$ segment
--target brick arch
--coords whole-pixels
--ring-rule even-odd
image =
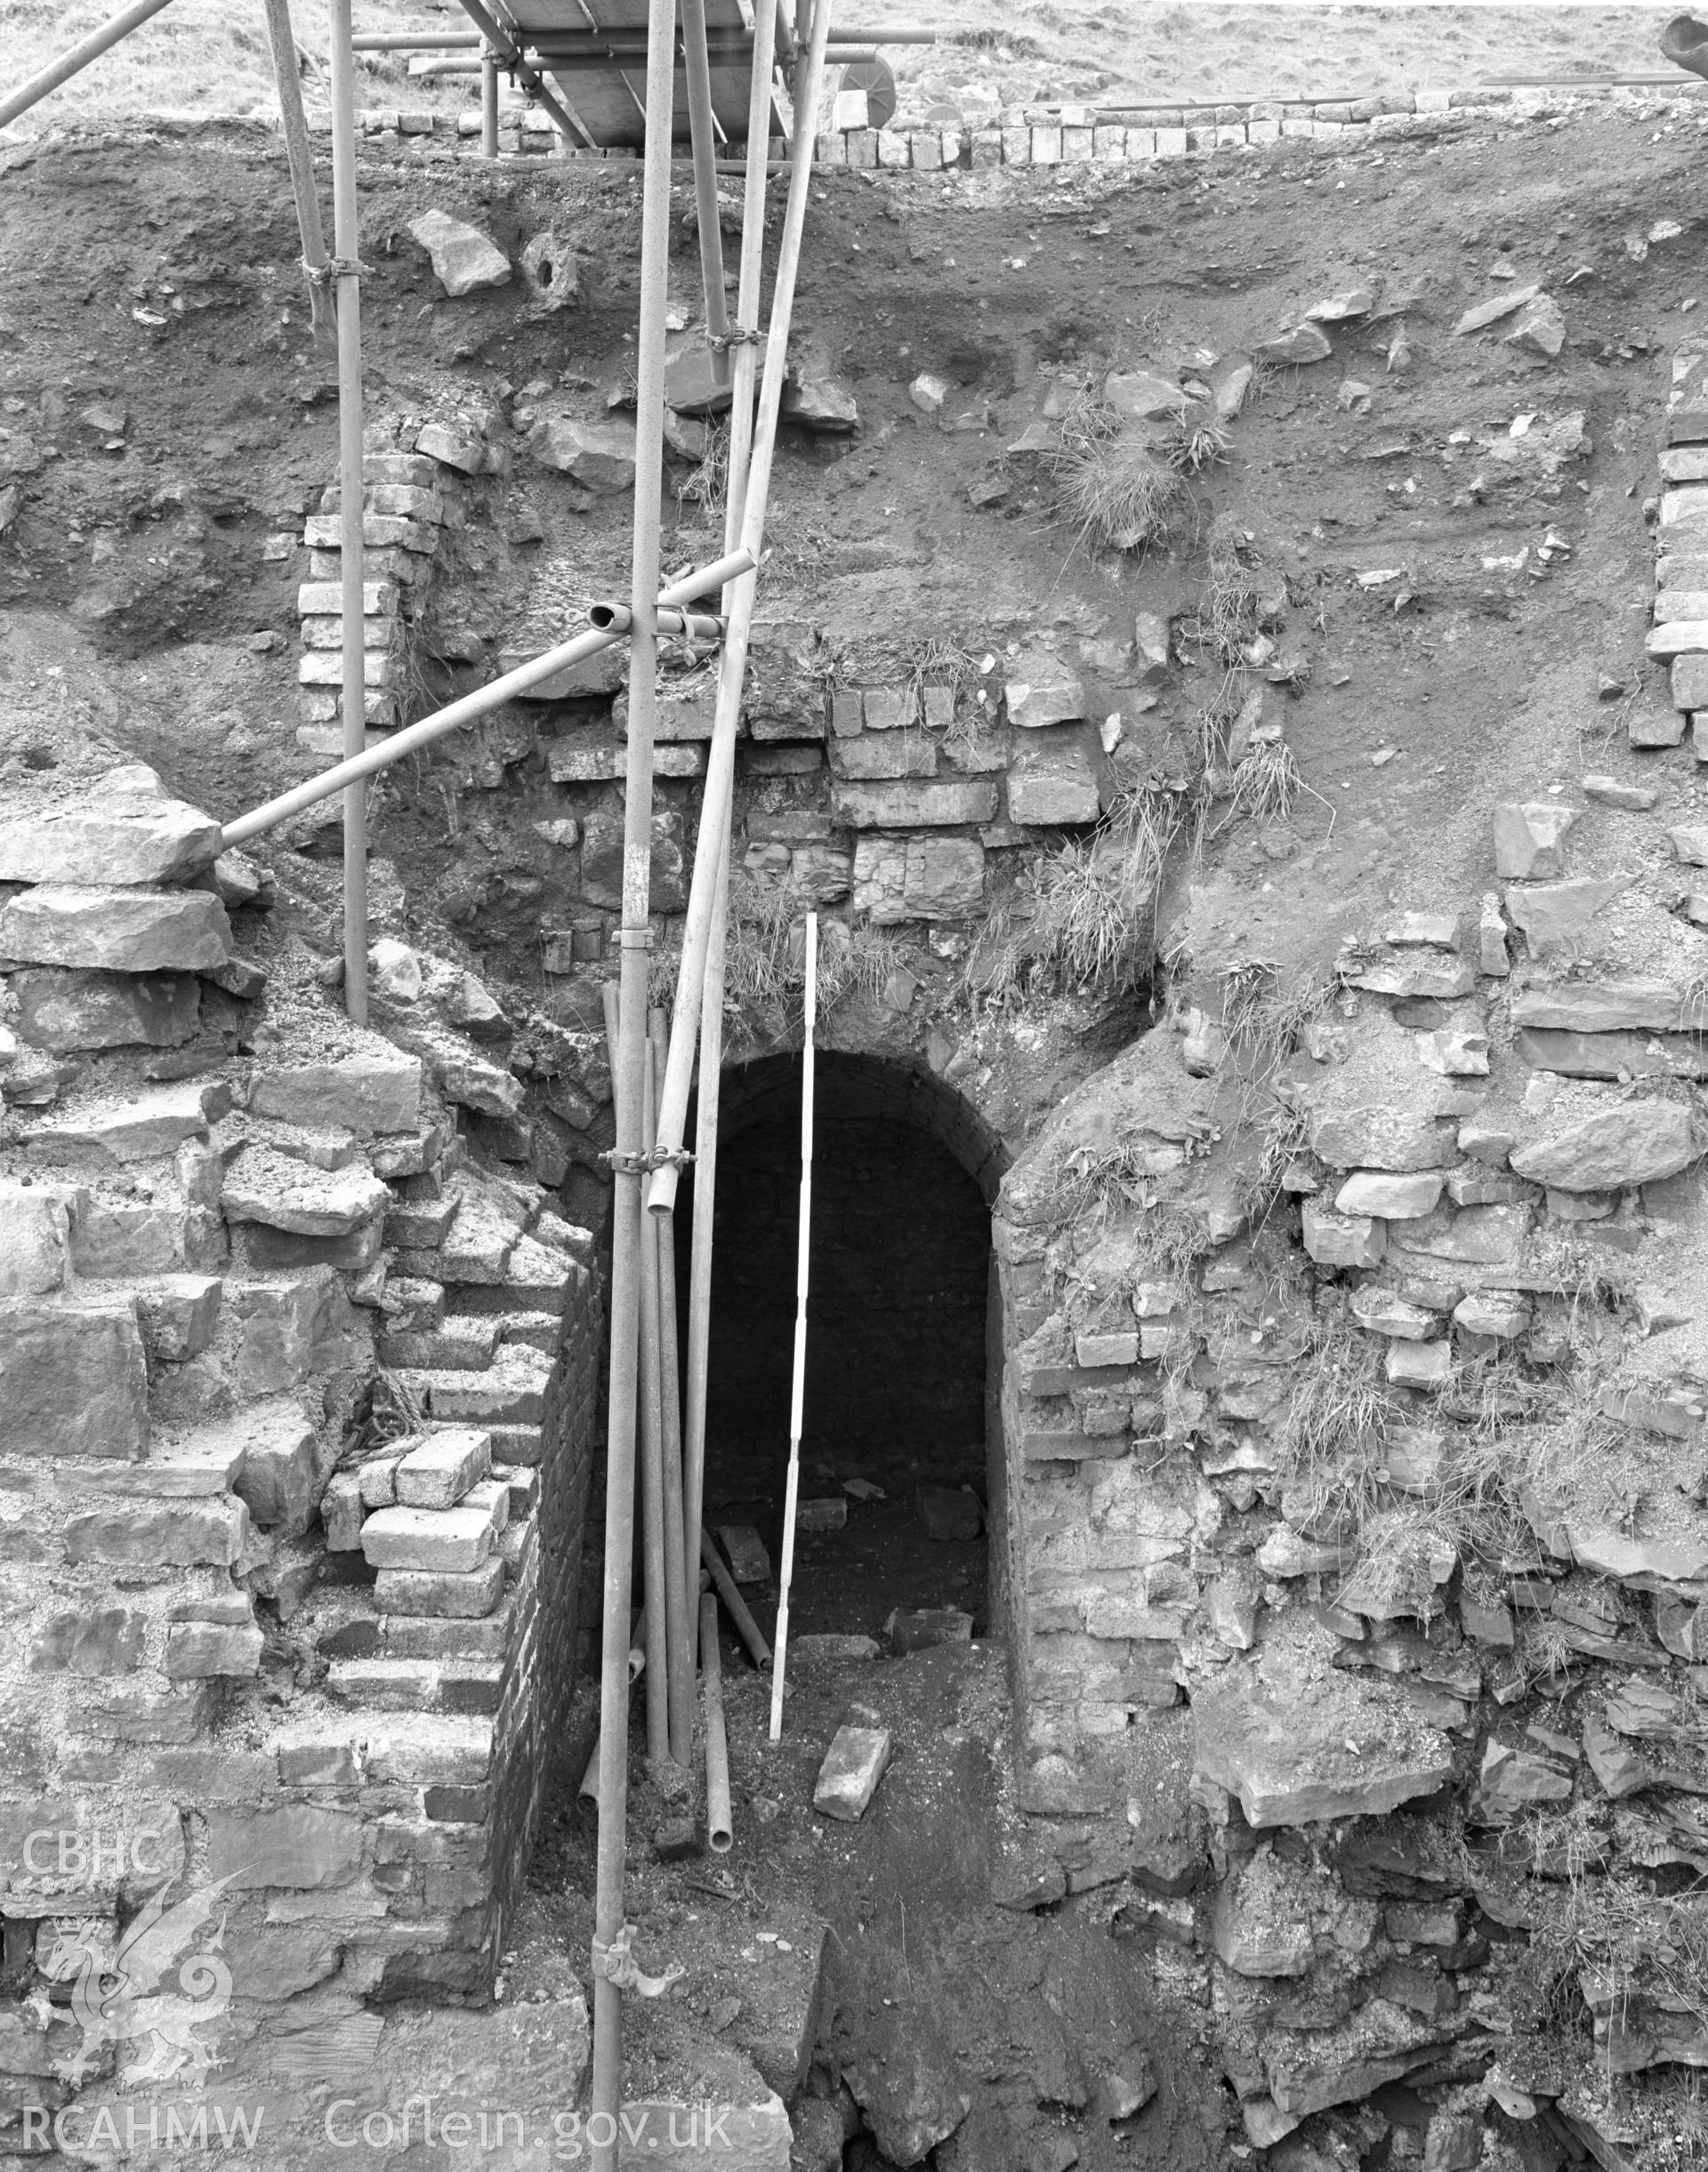
[[[820,1050],[817,1057],[816,1104],[826,1116],[841,1109],[915,1126],[933,1135],[978,1185],[987,1205],[993,1207],[1011,1157],[1004,1140],[963,1094],[923,1067],[870,1054]],[[719,1089],[720,1139],[730,1139],[800,1102],[802,1058],[799,1052],[761,1056],[725,1070]]]

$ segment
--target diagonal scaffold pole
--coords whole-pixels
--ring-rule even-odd
[[[658,1163],[648,1190],[648,1207],[657,1215],[673,1211],[694,1062],[721,844],[729,823],[735,749],[757,578],[749,574],[735,585],[721,660],[716,712],[701,809],[665,1086],[657,1119]],[[790,184],[766,344],[764,371],[743,502],[742,544],[760,561],[812,161],[813,135],[797,128],[792,153]],[[822,84],[832,0],[819,0],[803,71],[802,94],[815,111]],[[732,500],[734,429],[740,415],[739,393],[732,415]]]
[[[262,0],[276,78],[281,120],[302,248],[302,264],[309,284],[311,327],[317,335],[330,328],[328,294],[329,263],[299,73],[297,51],[287,0]]]
[[[650,874],[664,419],[664,376],[668,273],[675,14],[673,0],[649,0],[646,128],[637,363],[637,410],[619,1019],[621,1072],[616,1083],[617,1134],[613,1159],[614,1196],[600,1729],[601,1752],[594,1929],[592,1945],[594,2003],[590,2136],[593,2172],[616,2172],[623,2075],[622,1993],[634,1975],[624,1912],[627,1785],[628,1651],[635,1504],[634,1490],[644,1167],[640,1151],[644,1071],[648,1058]]]
[[[93,62],[120,41],[169,4],[169,0],[134,0],[133,4],[124,9],[0,101],[0,127],[4,127]]]
[[[693,1580],[698,1563],[703,1506],[719,1096],[722,1047],[722,1003],[729,847],[729,807],[709,848],[715,855],[715,876],[701,985],[694,1200],[690,1247],[687,1356],[683,1416],[686,1574]],[[761,301],[775,36],[784,1],[778,0],[777,12],[761,5],[755,13],[737,316],[743,327],[757,324]],[[737,350],[726,481],[725,549],[735,547],[743,522],[751,452],[758,347],[744,341]],[[691,1658],[697,1662],[701,1610],[690,1607]],[[736,601],[737,583],[731,582],[723,597],[725,618]]]

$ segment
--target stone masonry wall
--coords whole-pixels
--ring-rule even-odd
[[[136,765],[48,779],[0,822],[3,1130],[0,1134],[0,1556],[7,1564],[0,1797],[0,2150],[69,2102],[89,2114],[127,2086],[177,2071],[142,2021],[87,2019],[79,1991],[170,1903],[194,2028],[184,2055],[221,2060],[264,2092],[362,2057],[375,2000],[484,1994],[523,1871],[570,1680],[602,1321],[590,1239],[552,1214],[542,1192],[480,1167],[467,1129],[508,1078],[446,1026],[399,1026],[415,1048],[348,1026],[298,950],[270,933],[266,869],[218,846],[218,827]]]

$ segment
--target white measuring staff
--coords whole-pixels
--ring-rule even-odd
[[[797,1265],[797,1309],[794,1336],[791,1406],[791,1440],[786,1483],[778,1605],[775,1633],[769,1739],[777,1742],[781,1732],[790,1590],[793,1571],[803,1402],[809,1272],[815,1069],[814,1031],[816,1003],[818,929],[816,912],[807,915],[805,942],[805,1005],[800,1193]]]

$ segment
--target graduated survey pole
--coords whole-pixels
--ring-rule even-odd
[[[689,1577],[693,1573],[702,1519],[719,1099],[722,1045],[722,999],[729,849],[729,811],[727,798],[722,820],[711,832],[703,831],[697,852],[714,854],[713,899],[699,980],[699,1095],[697,1112],[695,1207],[691,1236],[684,1424],[684,1491]],[[737,320],[744,327],[756,327],[759,313],[768,181],[768,133],[777,12],[761,4],[755,14]],[[726,480],[725,550],[739,537],[745,519],[759,350],[745,340],[737,351]],[[740,592],[733,580],[724,595],[725,626]],[[693,1608],[689,1621],[697,1644],[700,1610]]]
[[[342,745],[346,759],[363,752],[366,739],[363,414],[354,84],[350,0],[330,0],[331,79],[339,400]],[[346,788],[343,814],[343,898],[346,1011],[357,1024],[367,1023],[367,811],[365,782]]]
[[[665,1080],[657,1115],[660,1163],[647,1191],[649,1209],[659,1214],[673,1207],[698,1027],[719,847],[729,820],[735,747],[756,584],[747,576],[732,591],[720,672],[715,716],[699,820]],[[741,537],[756,562],[761,555],[770,476],[786,366],[793,304],[810,180],[812,143],[797,133],[767,338],[764,372],[744,491]],[[810,97],[818,97],[829,29],[831,0],[819,0],[806,69]],[[729,499],[737,502],[737,431],[742,425],[745,384],[739,362],[732,415]],[[749,165],[749,215],[744,221],[743,293],[746,292],[747,251],[763,242],[751,229],[753,167]],[[744,362],[751,351],[745,343],[738,353]]]
[[[818,936],[818,914],[807,915],[805,941],[805,997],[800,1196],[797,1255],[797,1306],[791,1391],[790,1449],[787,1472],[769,1738],[778,1741],[782,1724],[789,1603],[793,1571],[803,1409],[811,1203],[815,1070],[815,1022]]]
[[[643,1177],[640,1132],[647,1051],[653,737],[656,719],[660,503],[663,485],[665,322],[667,295],[674,46],[674,0],[649,0],[644,183],[637,367],[637,414],[620,997],[621,1055],[615,1156],[600,1735],[608,1754],[601,1756],[595,1918],[592,1952],[594,2016],[590,2134],[593,2172],[616,2172],[623,2072],[621,1987],[625,1981],[624,1869],[627,1794],[627,1666],[634,1514],[634,1463]]]

